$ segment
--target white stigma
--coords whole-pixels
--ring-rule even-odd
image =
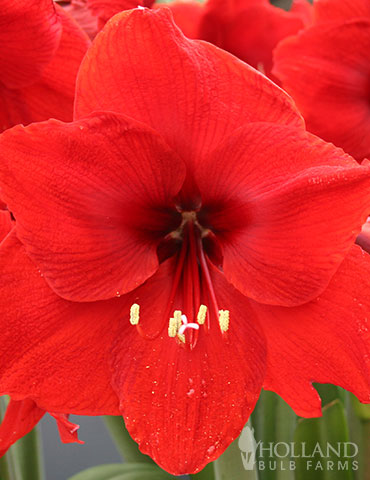
[[[179,335],[183,335],[185,333],[186,329],[191,328],[197,330],[199,329],[199,325],[195,323],[189,323],[187,319],[186,315],[181,315],[181,318],[183,323],[179,329]]]

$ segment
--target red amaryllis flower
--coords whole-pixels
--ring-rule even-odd
[[[92,40],[96,35],[100,29],[98,26],[98,19],[92,13],[88,8],[86,0],[55,0],[62,6],[64,10],[68,12]]]
[[[6,131],[1,137],[0,177],[4,198],[16,218],[16,227],[0,247],[1,279],[0,292],[2,343],[0,390],[16,400],[30,399],[46,411],[85,414],[122,414],[133,439],[165,469],[176,474],[197,471],[218,456],[239,433],[252,410],[263,384],[284,396],[300,415],[319,415],[321,403],[310,382],[333,382],[353,391],[362,401],[370,401],[367,319],[370,260],[353,244],[368,211],[370,200],[370,167],[359,165],[345,153],[305,132],[301,117],[285,93],[251,67],[208,43],[188,40],[173,23],[169,11],[138,9],[115,16],[95,42],[82,63],[77,86],[75,121],[69,125],[54,120]]]
[[[19,123],[26,124],[55,117],[65,121],[72,121],[72,115],[75,81],[80,62],[88,47],[88,40],[84,34],[67,14],[50,0],[7,0],[2,3],[0,15],[0,38],[2,46],[0,56],[0,132]]]
[[[370,46],[370,5],[366,0],[349,1],[321,0],[314,3],[315,22],[313,26],[297,35],[281,42],[276,50],[274,73],[280,80],[283,86],[294,98],[307,123],[307,128],[324,139],[332,142],[360,160],[370,155],[370,60],[369,56]]]

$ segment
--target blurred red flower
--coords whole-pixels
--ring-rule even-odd
[[[0,57],[0,132],[19,123],[27,124],[32,122],[46,120],[52,117],[67,121],[72,121],[75,82],[78,69],[89,43],[84,33],[64,11],[50,0],[7,0],[2,3],[0,14],[0,39],[2,47]]]
[[[314,22],[312,26],[295,36],[286,39],[280,43],[276,50],[273,73],[279,78],[283,86],[293,97],[306,121],[308,130],[344,149],[359,161],[370,155],[370,3],[366,0],[316,0],[314,4]]]
[[[270,4],[269,0],[209,0],[204,3],[194,0],[178,0],[168,3],[155,2],[152,0],[143,0],[138,3],[144,7],[163,8],[170,8],[175,22],[188,38],[206,40],[231,53],[256,68],[277,82],[276,78],[271,74],[272,64],[272,52],[279,41],[290,35],[296,34],[300,30],[311,23],[312,7],[308,0],[294,0],[289,12]],[[81,25],[93,24],[91,13],[98,19],[98,28],[96,34],[115,13],[137,7],[138,2],[131,0],[72,0],[72,10],[78,18]]]
[[[279,41],[298,32],[310,23],[312,6],[307,0],[293,0],[292,6],[289,12],[275,6],[267,0],[208,0],[204,7],[204,11],[197,37],[210,42],[230,52],[249,64],[271,77],[272,61],[272,52]],[[181,28],[181,21],[178,17],[176,21]],[[276,81],[276,77],[271,78]]]
[[[209,43],[189,40],[174,25],[168,10],[135,9],[112,18],[84,58],[78,77],[74,123],[66,124],[55,120],[7,130],[0,138],[0,183],[5,201],[16,218],[16,226],[0,246],[0,262],[3,274],[0,280],[1,332],[0,389],[16,401],[30,399],[42,410],[92,415],[121,413],[134,440],[165,469],[176,474],[197,471],[220,455],[240,432],[254,406],[262,385],[281,394],[301,416],[320,415],[320,400],[311,382],[332,382],[354,392],[363,402],[370,402],[368,311],[370,259],[354,242],[370,206],[370,167],[358,165],[349,155],[305,132],[302,119],[289,97],[257,71]]]

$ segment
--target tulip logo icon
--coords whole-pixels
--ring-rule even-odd
[[[242,461],[244,466],[245,470],[253,470],[256,458],[256,453],[257,445],[256,441],[254,437],[254,429],[249,427],[250,426],[245,426],[239,438],[238,445],[241,452]]]

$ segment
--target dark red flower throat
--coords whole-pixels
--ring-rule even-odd
[[[196,210],[183,210],[178,206],[177,209],[182,217],[180,225],[165,236],[159,245],[158,250],[160,262],[170,257],[175,264],[171,287],[166,308],[164,310],[164,320],[163,325],[155,335],[148,335],[140,324],[140,306],[137,302],[131,306],[130,315],[130,324],[135,325],[140,335],[148,339],[155,339],[166,327],[168,336],[174,339],[178,344],[191,350],[196,346],[200,329],[207,333],[215,323],[225,339],[229,325],[229,311],[220,309],[217,300],[210,270],[214,268],[213,263],[220,267],[221,259],[220,249],[215,235],[210,228],[205,227],[200,224],[198,219],[199,215]]]

